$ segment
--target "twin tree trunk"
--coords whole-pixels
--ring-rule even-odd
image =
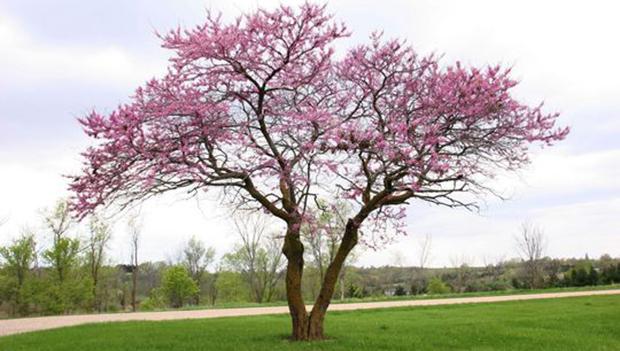
[[[304,248],[300,238],[299,225],[289,225],[284,241],[283,252],[288,261],[285,281],[288,305],[292,321],[292,339],[297,341],[318,340],[324,339],[324,318],[332,298],[339,275],[347,256],[357,243],[358,237],[358,226],[350,219],[346,226],[345,232],[335,257],[327,268],[319,294],[310,313],[307,312],[302,293],[302,279],[304,262],[303,255]]]

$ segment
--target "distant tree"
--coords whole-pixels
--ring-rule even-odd
[[[485,257],[484,256],[482,260],[485,268],[485,274],[489,275],[493,281],[500,281],[501,277],[505,272],[505,268],[506,264],[505,261],[505,256],[497,256],[494,258]]]
[[[175,264],[168,264],[164,262],[154,262],[149,261],[145,262],[140,262],[138,272],[137,290],[136,294],[139,295],[148,296],[152,290],[161,286],[161,278],[165,269],[172,265],[177,265]]]
[[[51,232],[55,240],[64,236],[66,236],[67,233],[75,223],[71,215],[68,200],[60,199],[51,210],[47,211],[44,215],[44,220],[47,227]]]
[[[99,271],[99,277],[98,281],[99,289],[98,298],[100,306],[100,310],[103,311],[110,312],[119,310],[120,306],[119,301],[119,294],[122,289],[123,283],[123,276],[117,267],[109,265],[102,265]]]
[[[251,291],[253,301],[259,303],[271,300],[273,296],[278,281],[281,279],[284,266],[284,262],[279,241],[272,237],[275,235],[268,236],[267,232],[269,224],[265,216],[256,213],[236,217],[234,223],[241,242],[232,253],[224,255],[224,263],[229,267],[237,271],[241,272]]]
[[[401,285],[397,285],[394,291],[394,295],[397,296],[403,296],[407,295],[407,290]]]
[[[398,249],[396,249],[392,251],[391,256],[391,261],[393,266],[397,267],[401,267],[401,268],[407,265],[407,257],[403,252]]]
[[[217,300],[223,302],[245,302],[249,301],[248,297],[253,293],[248,290],[246,282],[240,273],[226,270],[219,270],[215,283],[215,287],[217,294]]]
[[[101,311],[102,307],[102,302],[98,292],[100,285],[100,272],[105,256],[105,252],[108,243],[111,238],[111,232],[109,224],[104,221],[99,217],[93,216],[90,221],[89,232],[89,236],[86,242],[86,261],[92,281],[93,310]]]
[[[411,294],[421,294],[426,291],[428,283],[428,278],[425,269],[432,259],[432,234],[427,234],[417,242],[418,250],[417,249],[418,266],[413,269],[413,276],[411,279]]]
[[[80,244],[79,240],[65,237],[58,237],[53,243],[51,247],[42,253],[43,258],[51,267],[55,273],[55,277],[60,284],[64,283],[68,275],[72,269],[76,268],[78,261],[78,255],[80,252]]]
[[[528,223],[522,223],[520,234],[515,238],[517,246],[517,249],[523,260],[527,284],[530,289],[541,288],[544,281],[543,272],[543,265],[542,260],[547,244],[544,232],[540,228]]]
[[[67,313],[81,308],[92,299],[91,293],[92,289],[83,275],[79,274],[81,246],[80,239],[70,236],[75,224],[70,214],[68,203],[62,199],[49,211],[45,214],[44,218],[47,228],[52,234],[52,245],[42,252],[43,261],[50,267],[52,275],[38,287],[37,300],[45,314]]]
[[[591,266],[588,276],[588,285],[591,286],[595,286],[599,284],[599,280],[600,278],[596,268],[592,267]]]
[[[127,223],[127,227],[129,235],[130,259],[130,265],[132,269],[131,274],[132,278],[131,291],[131,302],[132,310],[134,313],[137,309],[137,287],[138,283],[139,261],[138,255],[140,243],[141,225],[137,216],[138,215],[131,215]]]
[[[571,268],[567,275],[565,279],[565,285],[568,286],[578,286],[576,287],[586,286],[590,284],[590,273],[589,275],[590,269],[585,264],[580,264],[575,267]]]
[[[546,280],[546,286],[551,287],[556,287],[561,286],[561,281],[560,276],[562,268],[562,263],[560,259],[550,259],[544,258],[542,263],[543,267],[543,275],[547,277]]]
[[[606,284],[613,284],[620,283],[620,262],[615,263],[608,262],[603,268],[602,272],[601,277],[602,282]]]
[[[45,314],[66,313],[80,309],[92,299],[91,293],[92,289],[89,285],[88,280],[84,279],[84,275],[79,274],[81,246],[80,240],[73,233],[75,223],[70,213],[69,205],[66,200],[59,200],[53,208],[44,214],[44,221],[52,238],[51,246],[42,252],[43,261],[50,267],[52,275],[39,286],[37,300]]]
[[[428,290],[429,294],[442,294],[449,293],[450,289],[448,285],[442,281],[439,277],[432,277],[428,285]]]
[[[471,263],[472,259],[464,255],[455,255],[450,258],[451,263],[454,270],[454,279],[450,280],[454,292],[462,293],[467,291],[472,280],[472,270]]]
[[[32,267],[36,258],[36,245],[34,237],[31,233],[25,232],[17,239],[13,241],[11,245],[4,247],[0,247],[0,256],[3,262],[3,269],[7,275],[6,281],[2,284],[0,293],[3,299],[10,302],[12,314],[26,314],[28,307],[23,298],[23,289]]]
[[[45,222],[52,235],[52,247],[44,251],[42,255],[44,259],[52,268],[55,272],[57,281],[61,284],[65,281],[70,270],[75,268],[80,250],[80,244],[79,239],[69,237],[68,232],[74,223],[71,216],[68,203],[64,199],[57,203],[55,207],[44,216]]]
[[[368,296],[368,292],[366,288],[353,283],[350,283],[347,289],[347,297],[352,298],[356,298],[360,299],[365,297]]]
[[[182,266],[172,266],[165,270],[162,279],[162,290],[171,307],[178,308],[183,306],[191,300],[198,292],[198,287],[189,274],[186,268]]]
[[[349,204],[343,201],[339,201],[330,206],[323,201],[319,200],[315,212],[316,222],[307,224],[301,227],[301,235],[304,245],[308,247],[309,258],[318,271],[318,281],[316,285],[319,289],[324,279],[327,267],[334,259],[339,247],[346,226],[347,220],[350,216],[352,210]],[[345,295],[345,282],[347,270],[347,266],[353,263],[358,258],[354,250],[348,256],[341,269],[338,279],[338,284],[340,288],[340,299],[344,299]]]
[[[211,247],[207,248],[202,241],[193,236],[186,244],[182,251],[182,256],[181,260],[182,264],[186,269],[199,288],[201,287],[207,267],[214,261],[215,255],[215,249]],[[200,304],[200,292],[198,292],[195,297],[195,303]]]

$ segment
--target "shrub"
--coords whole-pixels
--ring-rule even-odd
[[[449,293],[450,289],[441,279],[437,277],[433,277],[430,281],[428,285],[428,292],[431,294],[442,294]]]
[[[172,266],[165,271],[162,280],[162,292],[171,307],[176,308],[182,307],[184,305],[193,297],[198,293],[198,288],[195,281],[190,276],[185,267],[179,266]]]

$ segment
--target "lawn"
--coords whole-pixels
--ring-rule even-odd
[[[328,341],[309,343],[292,343],[286,339],[290,321],[285,315],[162,322],[136,322],[87,325],[0,338],[0,350],[5,351],[61,351],[75,350],[98,351],[129,351],[252,350],[516,350],[615,350],[620,350],[620,295],[585,297],[482,304],[406,308],[330,313],[327,320]]]

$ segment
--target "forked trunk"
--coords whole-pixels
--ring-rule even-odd
[[[324,331],[324,322],[327,309],[331,301],[339,275],[347,256],[357,243],[358,235],[358,226],[351,219],[347,224],[344,236],[334,259],[327,268],[318,297],[309,316],[305,308],[301,291],[301,283],[303,268],[303,246],[299,238],[299,233],[295,236],[289,231],[286,236],[283,251],[288,260],[286,283],[288,304],[292,320],[292,339],[298,341],[321,340],[325,338]]]

